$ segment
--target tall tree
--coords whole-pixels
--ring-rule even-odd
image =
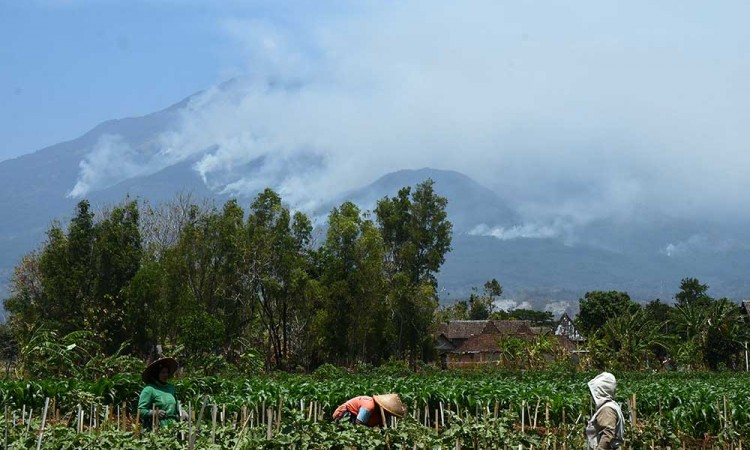
[[[323,262],[322,281],[326,289],[326,306],[321,312],[321,332],[326,342],[324,352],[332,359],[341,362],[365,361],[377,363],[389,354],[390,349],[383,339],[387,314],[385,307],[385,285],[383,269],[384,250],[382,237],[372,221],[363,215],[357,206],[350,202],[345,202],[339,207],[333,209],[329,216],[329,226],[322,250]]]
[[[403,356],[408,356],[413,366],[418,357],[424,357],[432,349],[431,340],[432,317],[437,306],[437,281],[435,276],[444,262],[446,253],[451,250],[452,226],[446,214],[447,200],[435,192],[433,180],[429,179],[417,186],[413,194],[410,187],[402,188],[395,197],[378,200],[375,212],[385,246],[385,272],[392,288],[389,302],[394,320],[394,335],[398,352]]]
[[[246,258],[248,279],[254,296],[260,306],[261,317],[266,328],[273,354],[273,364],[280,368],[285,367],[289,355],[291,326],[298,314],[304,314],[305,294],[309,279],[306,269],[309,259],[309,247],[311,226],[308,218],[302,214],[296,214],[292,217],[288,208],[284,207],[280,195],[267,188],[254,199],[247,222],[248,252]]]

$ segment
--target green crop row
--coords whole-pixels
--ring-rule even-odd
[[[227,415],[238,414],[243,408],[260,410],[281,404],[285,410],[292,412],[313,408],[327,418],[337,405],[354,396],[392,392],[399,393],[414,415],[419,412],[423,424],[426,410],[429,425],[435,422],[436,410],[444,415],[457,412],[462,416],[496,416],[498,412],[511,415],[519,425],[523,417],[527,425],[534,419],[538,426],[560,428],[590,416],[592,407],[586,385],[593,374],[558,374],[543,372],[519,373],[446,373],[400,375],[378,374],[342,374],[326,376],[284,374],[245,379],[207,378],[174,380],[181,404],[197,409],[202,403],[217,404]],[[619,376],[618,399],[634,433],[641,432],[640,424],[648,424],[666,435],[684,435],[696,438],[726,434],[750,436],[750,376],[743,374],[703,373],[685,373],[653,374],[630,373]],[[0,405],[17,410],[23,407],[39,409],[49,397],[63,414],[82,405],[121,405],[124,401],[132,414],[142,385],[139,380],[127,377],[113,377],[92,382],[73,380],[0,381]]]

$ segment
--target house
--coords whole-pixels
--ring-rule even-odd
[[[750,322],[750,300],[743,300],[741,303],[740,310],[742,315],[745,322]]]
[[[579,347],[585,341],[576,328],[573,322],[567,314],[563,314],[556,327],[532,327],[530,321],[520,320],[458,320],[448,322],[440,326],[436,334],[436,349],[440,356],[441,366],[445,368],[466,367],[497,363],[500,359],[502,351],[500,347],[501,340],[508,337],[513,337],[528,341],[538,340],[541,336],[555,336],[563,350],[573,353],[580,352]]]
[[[585,339],[580,333],[572,320],[567,313],[563,313],[554,332],[556,336],[567,338],[559,340],[562,345],[569,350],[577,350],[580,344],[585,343]]]
[[[458,320],[445,323],[438,329],[436,348],[440,356],[442,368],[463,367],[497,363],[500,357],[501,351],[498,342],[505,337],[515,337],[527,340],[533,340],[537,335],[532,329],[529,321],[507,320]]]

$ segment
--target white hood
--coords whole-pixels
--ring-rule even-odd
[[[606,402],[610,400],[614,401],[616,388],[616,380],[613,374],[607,372],[603,372],[588,382],[588,386],[596,405],[597,410]]]

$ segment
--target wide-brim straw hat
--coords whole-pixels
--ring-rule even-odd
[[[392,394],[378,395],[374,395],[373,398],[374,402],[387,412],[397,417],[403,417],[406,413],[406,407],[400,398],[398,394],[390,393]]]
[[[153,380],[158,379],[159,372],[163,366],[169,368],[169,375],[170,377],[174,375],[178,368],[178,362],[173,358],[169,357],[165,357],[156,360],[147,366],[142,373],[142,379],[145,383],[149,383]]]

